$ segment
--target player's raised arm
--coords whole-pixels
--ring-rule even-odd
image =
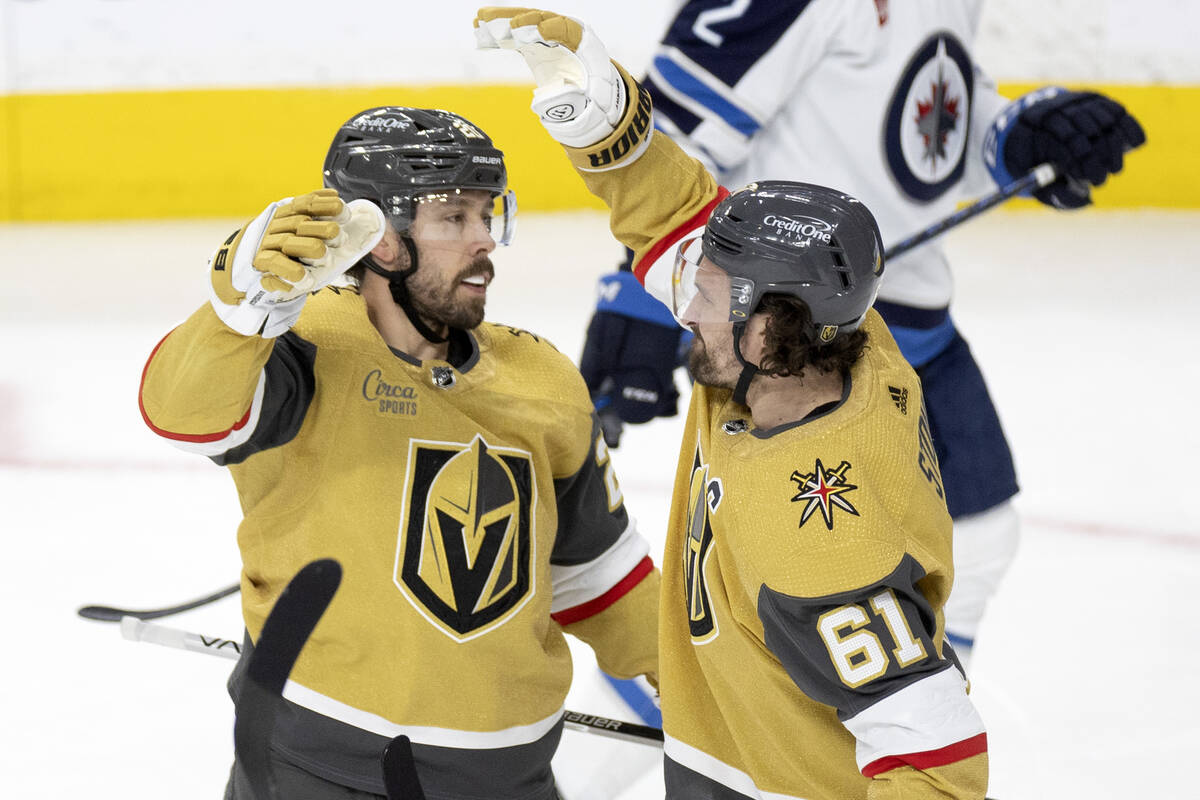
[[[382,213],[366,200],[344,204],[333,189],[324,189],[272,203],[252,221],[230,235],[216,250],[209,262],[210,283],[209,302],[163,339],[148,359],[138,394],[144,420],[153,431],[186,449],[217,457],[249,441],[267,408],[269,417],[279,417],[284,405],[308,402],[295,388],[304,383],[305,357],[294,341],[275,347],[297,319],[310,293],[328,285],[375,245],[383,233]]]
[[[487,7],[480,9],[474,25],[479,48],[516,50],[525,58],[537,83],[532,107],[549,134],[561,143],[589,189],[611,207],[611,229],[617,238],[636,252],[635,271],[641,279],[653,260],[687,232],[702,226],[713,206],[724,192],[704,167],[667,138],[653,135],[650,95],[620,65],[610,59],[605,48],[591,29],[577,20],[547,11],[516,8]]]

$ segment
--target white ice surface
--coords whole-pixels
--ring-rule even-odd
[[[983,626],[974,662],[974,697],[989,727],[993,796],[1005,800],[1195,796],[1192,759],[1200,754],[1200,621],[1194,588],[1200,578],[1200,509],[1194,496],[1200,438],[1196,424],[1200,213],[1008,213],[1000,210],[948,236],[958,275],[955,316],[985,370],[1017,456],[1024,527],[1022,549]],[[73,611],[89,602],[150,608],[205,594],[236,580],[239,563],[233,535],[239,514],[232,482],[221,468],[173,449],[143,428],[135,391],[145,357],[160,337],[204,299],[204,261],[237,221],[0,226],[7,276],[0,298],[0,514],[4,551],[0,598],[8,610],[0,752],[6,798],[219,798],[231,758],[231,707],[222,685],[232,662],[121,640],[115,625],[80,620]],[[592,303],[592,280],[615,265],[619,252],[599,214],[523,216],[517,245],[498,257],[488,317],[541,332],[576,358]],[[556,768],[568,798],[661,798],[661,772],[650,749],[567,731]],[[615,456],[628,506],[660,553],[680,419],[631,428]],[[597,677],[586,650],[576,649],[578,680],[567,705],[577,710],[631,718]],[[241,628],[234,598],[163,622],[206,633],[237,638]]]

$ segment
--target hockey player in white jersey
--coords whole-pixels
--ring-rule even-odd
[[[654,101],[654,123],[732,188],[760,178],[803,180],[841,188],[861,199],[874,212],[886,243],[895,243],[953,212],[958,201],[986,193],[1044,162],[1053,162],[1063,177],[1034,196],[1057,209],[1088,205],[1088,188],[1122,169],[1124,152],[1145,141],[1140,125],[1116,102],[1095,93],[1045,88],[1010,102],[998,93],[970,55],[982,2],[953,0],[746,0],[732,4],[693,0],[683,4],[663,37],[644,82]],[[941,244],[935,239],[889,262],[876,307],[921,378],[955,530],[955,592],[946,608],[948,636],[966,661],[987,603],[1016,552],[1019,524],[1010,499],[1019,491],[1011,453],[980,370],[950,314],[952,274]],[[675,412],[674,368],[681,334],[662,305],[654,303],[626,270],[605,277],[580,365],[614,446],[622,421],[638,422]]]

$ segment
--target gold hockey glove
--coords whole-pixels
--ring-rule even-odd
[[[383,236],[385,223],[382,211],[373,203],[361,199],[345,204],[333,189],[324,189],[273,203],[248,224],[234,233],[217,249],[209,263],[211,283],[210,303],[224,323],[239,333],[274,338],[289,329],[298,316],[308,295],[328,285],[370,251]]]

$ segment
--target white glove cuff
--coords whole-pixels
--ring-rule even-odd
[[[210,304],[220,319],[232,330],[246,336],[259,334],[271,310],[271,306],[262,304],[262,299],[267,293],[261,288],[261,273],[253,268],[252,261],[265,234],[266,229],[276,210],[282,204],[290,202],[292,198],[285,198],[271,204],[247,225],[228,268],[233,288],[246,295],[239,303],[232,305],[223,302],[218,296],[211,282],[207,281]]]

